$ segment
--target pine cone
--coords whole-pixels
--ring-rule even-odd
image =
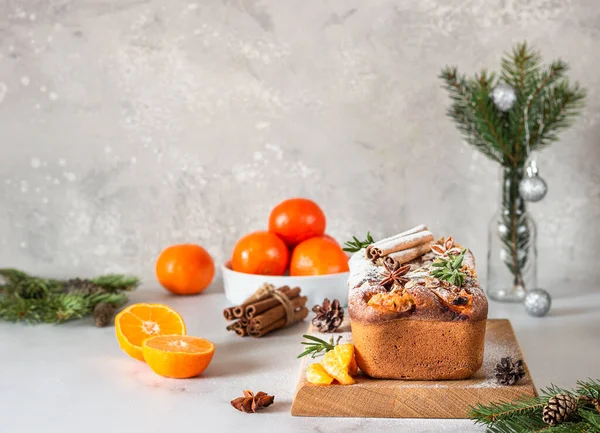
[[[333,332],[343,323],[344,311],[337,299],[331,302],[326,298],[321,305],[315,305],[312,309],[316,314],[311,323],[321,332]]]
[[[557,395],[549,399],[548,404],[543,409],[543,421],[551,426],[559,424],[565,421],[577,408],[577,398],[569,394],[557,394]]]
[[[108,326],[111,322],[115,314],[116,308],[113,304],[108,303],[104,302],[99,302],[94,308],[93,312],[95,320],[96,327],[104,327]]]
[[[512,386],[516,384],[521,378],[525,376],[525,373],[522,360],[518,360],[514,362],[511,357],[504,357],[496,366],[494,370],[496,378],[499,384]]]
[[[255,396],[253,392],[244,389],[243,394],[244,396],[235,399],[231,401],[231,405],[238,410],[247,413],[255,413],[260,410],[266,407],[271,405],[274,401],[274,396],[270,396],[263,392],[258,392]]]

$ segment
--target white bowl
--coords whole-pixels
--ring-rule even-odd
[[[261,286],[265,283],[269,283],[277,287],[285,286],[301,288],[301,295],[307,297],[307,309],[317,304],[321,304],[325,298],[334,299],[338,299],[342,306],[346,306],[348,301],[348,292],[347,281],[349,276],[349,272],[314,276],[280,276],[258,275],[237,272],[231,269],[231,262],[229,261],[221,266],[226,297],[232,304],[237,305],[241,304],[257,290]]]

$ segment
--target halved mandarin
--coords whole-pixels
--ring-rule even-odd
[[[163,335],[146,339],[142,344],[142,349],[144,358],[150,368],[156,373],[162,376],[181,379],[197,376],[203,372],[207,367],[212,359],[215,348],[214,343],[202,338],[183,335]]]
[[[121,347],[127,354],[136,359],[143,361],[142,344],[145,339],[152,337],[162,335],[170,335],[174,334],[185,335],[186,331],[185,323],[180,315],[169,307],[162,304],[152,304],[140,303],[129,306],[119,313],[115,318],[115,326],[117,338]]]
[[[306,370],[306,378],[308,382],[313,384],[320,385],[328,385],[332,383],[335,378],[331,377],[320,363],[315,363],[309,365]]]

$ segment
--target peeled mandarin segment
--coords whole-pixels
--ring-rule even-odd
[[[348,374],[348,370],[342,366],[339,360],[337,355],[334,350],[325,353],[322,364],[327,373],[335,378],[339,383],[343,385],[347,385],[355,383],[354,379]]]
[[[355,359],[354,349],[354,345],[349,343],[344,344],[340,344],[335,346],[334,351],[339,360],[341,365],[346,369],[351,376],[355,376],[358,372],[358,368]]]
[[[339,344],[334,347],[334,352],[338,358],[339,361],[342,367],[347,368],[350,364],[354,356],[354,346],[351,344]]]
[[[349,366],[348,367],[348,371],[350,375],[354,377],[355,376],[358,374],[358,367],[355,359],[354,356]]]
[[[129,305],[115,317],[115,327],[117,338],[122,349],[133,358],[144,361],[141,345],[145,339],[158,335],[173,334],[182,335],[186,333],[185,323],[179,314],[167,306],[160,304],[142,304]]]
[[[188,378],[197,376],[203,372],[208,366],[212,359],[215,348],[213,344],[209,341],[201,338],[181,335],[163,335],[149,338],[143,342],[142,349],[144,358],[150,368],[156,373],[164,377],[177,378]]]
[[[332,383],[335,378],[331,377],[320,363],[315,363],[308,366],[306,370],[306,378],[308,382],[313,384],[320,385],[328,385]]]

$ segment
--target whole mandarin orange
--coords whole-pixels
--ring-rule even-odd
[[[166,289],[175,294],[184,295],[196,294],[201,292],[209,286],[214,276],[215,270],[214,261],[207,251],[201,246],[193,244],[181,244],[170,246],[163,250],[158,257],[155,268],[157,277],[161,285]]]
[[[252,274],[265,275],[283,275],[287,268],[289,260],[289,251],[285,243],[276,234],[266,231],[258,231],[249,234],[239,239],[234,248],[232,256],[232,268],[234,271]]]
[[[274,233],[283,239],[288,246],[292,247],[307,239],[324,234],[326,223],[325,215],[319,206],[311,200],[303,198],[292,198],[284,201],[275,206],[271,212],[269,218],[269,231]]]
[[[348,263],[348,258],[346,254],[337,243],[326,237],[314,237],[303,242],[296,246],[292,253],[290,268],[290,275],[295,276],[320,275],[346,272],[349,270]]]
[[[323,237],[324,238],[329,240],[339,245],[339,244],[336,239],[331,236],[327,234],[324,234]]]

